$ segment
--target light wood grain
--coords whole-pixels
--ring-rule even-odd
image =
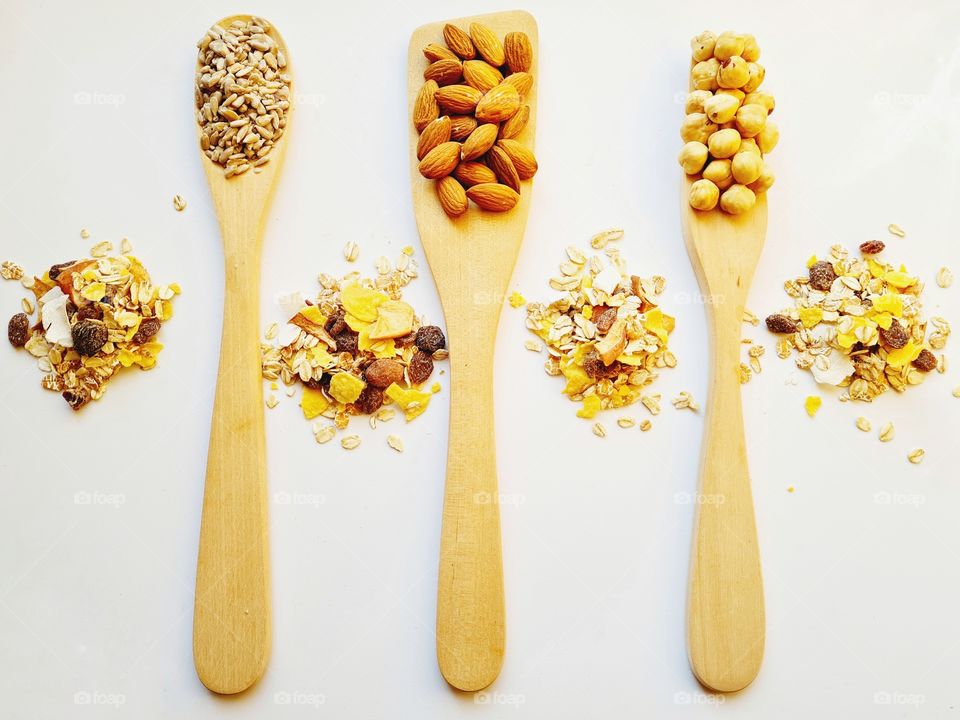
[[[761,568],[745,442],[738,367],[740,362],[742,317],[749,286],[761,252],[766,231],[767,211],[765,195],[760,195],[754,209],[736,217],[717,210],[707,212],[693,211],[688,202],[690,179],[684,179],[682,193],[683,230],[689,254],[705,297],[710,348],[710,373],[689,582],[687,627],[689,660],[694,673],[701,683],[714,691],[737,691],[748,685],[758,674],[764,650],[765,618]]]
[[[437,609],[437,653],[440,670],[450,686],[470,692],[487,687],[498,676],[504,657],[505,627],[500,525],[493,418],[493,361],[497,324],[525,228],[532,191],[530,182],[523,183],[520,203],[508,213],[487,213],[472,205],[466,214],[453,221],[444,214],[435,195],[435,183],[419,176],[415,151],[418,134],[411,122],[410,139],[411,177],[415,215],[422,243],[437,286],[443,308],[450,351],[451,383],[449,444],[443,511]],[[530,37],[534,50],[533,75],[537,77],[537,25],[527,12],[513,11],[449,21],[466,30],[474,20],[486,24],[502,39],[509,31],[523,31]],[[412,34],[408,55],[409,108],[410,112],[427,64],[421,49],[431,42],[442,44],[442,22],[421,27]],[[536,122],[536,83],[526,101],[531,109],[528,126],[517,139],[532,149]]]
[[[247,689],[261,677],[267,665],[271,645],[267,505],[267,482],[260,352],[259,291],[261,245],[265,217],[282,163],[288,136],[291,111],[287,111],[288,126],[259,175],[252,171],[226,180],[221,169],[197,149],[206,173],[221,231],[225,264],[225,291],[220,360],[208,454],[196,581],[194,627],[194,657],[197,674],[205,686],[216,693],[233,694]],[[218,21],[225,26],[236,19],[248,20],[249,16],[234,16]],[[274,28],[272,34],[289,59],[284,42]]]

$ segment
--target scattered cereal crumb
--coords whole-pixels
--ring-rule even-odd
[[[336,428],[330,424],[321,428],[314,433],[316,443],[323,444],[332,440],[336,433]]]
[[[920,464],[925,456],[925,452],[922,448],[918,448],[911,451],[907,456],[909,461],[913,464]]]
[[[743,312],[743,316],[742,321],[750,324],[754,326],[759,326],[759,317],[751,311],[745,308]]]
[[[751,378],[752,374],[752,370],[750,366],[746,364],[741,362],[738,367],[738,377],[741,384],[747,383]]]
[[[953,389],[952,393],[953,397],[958,398],[960,398],[960,386],[958,386]]]
[[[19,280],[24,277],[24,271],[22,267],[13,261],[4,261],[0,267],[0,276],[6,280]]]
[[[269,340],[274,339],[277,335],[279,331],[279,324],[276,322],[272,322],[267,328],[264,335],[265,339]]]
[[[353,262],[357,260],[359,255],[359,244],[351,240],[346,243],[343,249],[343,253],[344,257],[347,262]]]
[[[652,415],[656,415],[660,413],[661,409],[660,400],[661,402],[661,394],[657,393],[658,394],[642,395],[641,398],[641,402]]]
[[[639,423],[639,427],[642,432],[646,432],[652,428],[652,422],[648,419],[644,419]]]
[[[85,228],[80,230],[80,238],[85,240],[90,238],[90,232]]]
[[[636,423],[635,419],[631,416],[621,416],[617,421],[618,426],[622,428],[630,428],[634,427]]]
[[[402,253],[407,256],[411,256],[415,253],[413,247],[408,245],[403,248],[402,249]]]
[[[278,400],[276,396],[272,394],[270,394],[266,401],[266,406],[271,409],[275,408],[278,404]]]
[[[278,390],[279,388],[278,383],[275,381],[270,383],[270,389],[274,391]]]
[[[896,224],[888,224],[888,230],[891,234],[904,239],[906,233],[901,227]]]
[[[527,350],[532,352],[539,353],[542,351],[543,347],[542,343],[532,340],[528,340],[523,344]]]
[[[442,388],[439,382],[434,382],[431,386],[430,391],[431,389],[431,393],[435,394],[440,392]]]
[[[805,401],[805,405],[804,406],[807,413],[811,418],[815,416],[822,404],[822,398],[818,396],[808,396]]]
[[[121,254],[128,254],[132,252],[132,244],[128,238],[125,237],[121,239],[120,250]]]
[[[27,298],[21,298],[21,306],[24,313],[28,315],[32,315],[34,310],[34,306],[32,302]]]
[[[92,247],[90,251],[91,256],[95,258],[105,258],[113,249],[113,244],[109,241],[102,241]]]
[[[606,431],[604,427],[601,423],[597,422],[592,427],[593,434],[601,438],[606,436]]]
[[[895,435],[895,431],[894,426],[892,422],[886,422],[881,428],[879,432],[879,440],[882,442],[888,442],[892,440]]]
[[[693,396],[688,391],[681,391],[677,397],[672,400],[673,404],[676,409],[689,409],[693,411],[698,411],[699,407],[694,400]]]
[[[398,452],[403,452],[404,446],[402,440],[399,436],[391,434],[387,436],[387,442],[388,446]]]
[[[508,299],[510,306],[514,308],[518,308],[524,305],[526,301],[523,295],[519,291],[515,291],[511,293]]]
[[[952,271],[946,267],[941,267],[936,276],[936,281],[939,287],[944,288],[949,288],[954,279]]]
[[[789,493],[793,493],[795,492],[795,488],[794,486],[790,486],[787,488],[787,492]]]
[[[357,435],[349,435],[344,437],[341,441],[341,445],[344,449],[349,450],[357,448],[361,443],[361,438]]]
[[[602,249],[609,243],[621,239],[624,235],[624,230],[620,229],[612,229],[595,234],[590,242],[591,247],[598,250]]]
[[[870,422],[867,418],[861,416],[856,419],[856,427],[860,430],[864,432],[870,432],[872,426]]]
[[[176,194],[173,199],[173,205],[176,211],[181,212],[185,209],[186,205],[185,199],[180,195]]]

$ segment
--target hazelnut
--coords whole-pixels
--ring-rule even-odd
[[[756,39],[752,34],[743,34],[742,37],[744,44],[743,48],[740,54],[743,58],[749,62],[756,62],[760,56],[760,49]]]
[[[752,62],[747,62],[748,80],[742,87],[743,92],[750,93],[756,90],[761,84],[765,76],[765,68],[760,64]]]
[[[746,46],[744,36],[730,31],[720,33],[715,43],[713,55],[718,60],[723,61],[735,56],[742,56]]]
[[[696,63],[691,70],[691,83],[694,89],[713,91],[718,88],[717,79],[717,74],[719,70],[720,64],[717,58],[711,58]]]
[[[764,164],[759,153],[748,151],[741,151],[734,156],[731,162],[731,171],[736,182],[746,186],[752,183],[760,177]]]
[[[771,152],[775,147],[779,139],[779,130],[775,123],[767,122],[763,128],[756,137],[757,143],[764,154]]]
[[[727,94],[719,94],[719,93],[704,102],[704,112],[710,121],[719,124],[727,123],[733,119],[740,105],[740,101],[734,96]]]
[[[704,113],[704,103],[714,95],[708,90],[694,90],[688,94],[685,105],[685,114]]]
[[[721,194],[720,203],[722,209],[731,214],[741,214],[749,210],[754,206],[756,199],[754,192],[745,186],[740,184],[733,184]]]
[[[733,182],[731,163],[730,159],[720,159],[711,161],[704,170],[702,175],[704,179],[709,180],[721,190],[727,189]]]
[[[704,31],[691,39],[692,58],[698,62],[707,60],[713,56],[716,40],[716,36],[710,31]]]
[[[756,104],[742,105],[736,113],[736,122],[738,130],[743,137],[752,137],[756,136],[764,129],[767,119],[767,112],[764,106]]]
[[[720,65],[717,76],[717,83],[720,88],[740,88],[744,86],[750,78],[747,62],[741,56],[733,56],[723,61]]]
[[[718,131],[709,136],[707,143],[710,154],[715,158],[723,159],[731,157],[738,151],[741,139],[741,136],[737,130],[732,128],[726,128]]]
[[[686,174],[690,175],[694,175],[698,173],[703,169],[708,157],[708,149],[706,145],[701,142],[691,141],[684,145],[679,154],[678,161]]]
[[[689,142],[694,141],[706,144],[709,137],[717,130],[717,126],[709,121],[708,117],[703,113],[691,113],[686,115],[681,126],[681,139],[685,142]]]
[[[699,179],[691,185],[689,200],[691,207],[698,210],[707,211],[714,209],[716,206],[720,195],[720,191],[716,184],[707,179]]]

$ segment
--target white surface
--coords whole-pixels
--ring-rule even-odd
[[[156,371],[119,378],[104,400],[75,415],[38,385],[40,374],[27,356],[0,342],[0,459],[4,496],[0,509],[0,690],[6,718],[123,717],[703,717],[719,711],[743,717],[948,717],[956,713],[960,656],[957,449],[957,372],[936,376],[904,397],[889,394],[871,406],[842,405],[830,396],[813,422],[802,411],[813,380],[784,385],[793,364],[778,360],[765,329],[745,329],[768,347],[763,373],[742,392],[767,592],[768,632],[765,665],[750,689],[725,699],[703,694],[686,667],[683,625],[687,561],[701,417],[667,407],[648,434],[616,428],[614,413],[603,418],[611,435],[599,441],[541,369],[543,359],[524,350],[523,311],[505,309],[496,364],[497,429],[503,516],[509,642],[503,672],[489,695],[461,696],[447,689],[436,668],[432,636],[446,422],[446,387],[425,416],[399,431],[408,449],[398,456],[385,446],[386,430],[360,429],[365,445],[354,453],[315,444],[293,400],[268,413],[270,492],[293,502],[271,506],[275,646],[267,675],[255,689],[237,700],[211,696],[195,678],[191,652],[192,593],[206,447],[218,350],[222,276],[217,228],[196,154],[192,114],[193,44],[211,21],[249,7],[278,24],[291,49],[299,95],[287,164],[265,237],[263,323],[276,318],[275,294],[297,288],[314,292],[316,271],[345,271],[340,248],[350,238],[361,243],[360,269],[410,243],[422,259],[409,202],[405,56],[409,33],[422,23],[506,7],[463,2],[229,4],[178,0],[147,8],[135,3],[39,3],[11,0],[0,8],[6,36],[5,172],[0,182],[0,255],[35,269],[85,253],[94,240],[129,237],[156,280],[183,284]],[[669,278],[663,305],[679,321],[671,342],[681,363],[655,386],[667,400],[683,388],[705,398],[704,315],[679,232],[676,152],[690,36],[706,27],[749,29],[759,38],[783,139],[771,158],[779,179],[771,195],[768,240],[749,304],[760,315],[786,305],[780,282],[832,243],[880,238],[928,282],[928,310],[958,320],[958,288],[942,291],[932,281],[941,263],[960,271],[957,231],[960,6],[942,2],[695,3],[531,2],[540,26],[538,173],[533,207],[514,282],[531,300],[553,297],[546,284],[566,245],[612,225],[626,228],[623,250],[633,270]],[[407,296],[428,318],[440,318],[433,282],[426,271]],[[853,428],[856,415],[896,422],[898,437],[887,445]],[[0,284],[4,318],[18,308],[20,287]],[[916,468],[904,458],[917,445],[928,457]],[[904,241],[886,235],[890,221],[908,230]],[[91,505],[75,504],[77,493],[100,493]],[[173,212],[173,194],[187,198],[186,212]]]

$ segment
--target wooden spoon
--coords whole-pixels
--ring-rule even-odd
[[[473,205],[459,219],[451,220],[443,212],[436,196],[435,183],[420,176],[415,151],[418,135],[411,122],[411,173],[414,209],[421,240],[437,286],[445,318],[450,351],[451,383],[449,443],[441,538],[436,629],[438,663],[443,676],[451,686],[466,691],[480,690],[494,681],[502,666],[505,642],[505,625],[500,526],[494,441],[493,380],[494,345],[499,316],[524,233],[532,188],[525,182],[518,205],[506,213],[485,212]],[[475,20],[486,25],[501,39],[510,31],[524,31],[534,47],[534,76],[536,72],[537,27],[533,16],[520,10],[449,21],[466,31]],[[422,26],[412,34],[408,58],[409,108],[411,112],[427,63],[421,50],[430,43],[442,42],[443,22]],[[536,116],[536,83],[524,102],[530,106],[530,120],[518,140],[532,149]]]
[[[765,195],[760,194],[753,209],[737,217],[716,209],[705,213],[689,206],[690,179],[683,182],[681,215],[687,248],[705,298],[711,356],[709,385],[691,561],[688,602],[688,651],[692,670],[701,683],[714,691],[737,691],[748,685],[757,675],[764,651],[765,621],[761,567],[745,445],[739,376],[743,313],[749,286],[761,252],[766,231],[767,211]]]
[[[254,684],[264,673],[271,645],[268,544],[266,465],[260,349],[259,308],[260,260],[264,219],[282,162],[289,132],[289,123],[258,174],[250,170],[239,176],[226,179],[222,167],[200,152],[221,230],[225,264],[225,298],[220,360],[208,455],[196,581],[194,628],[194,660],[199,679],[212,691],[224,694],[239,693]],[[235,15],[218,21],[224,28],[236,20],[249,21],[250,15]],[[275,28],[269,33],[286,55],[286,46]]]

